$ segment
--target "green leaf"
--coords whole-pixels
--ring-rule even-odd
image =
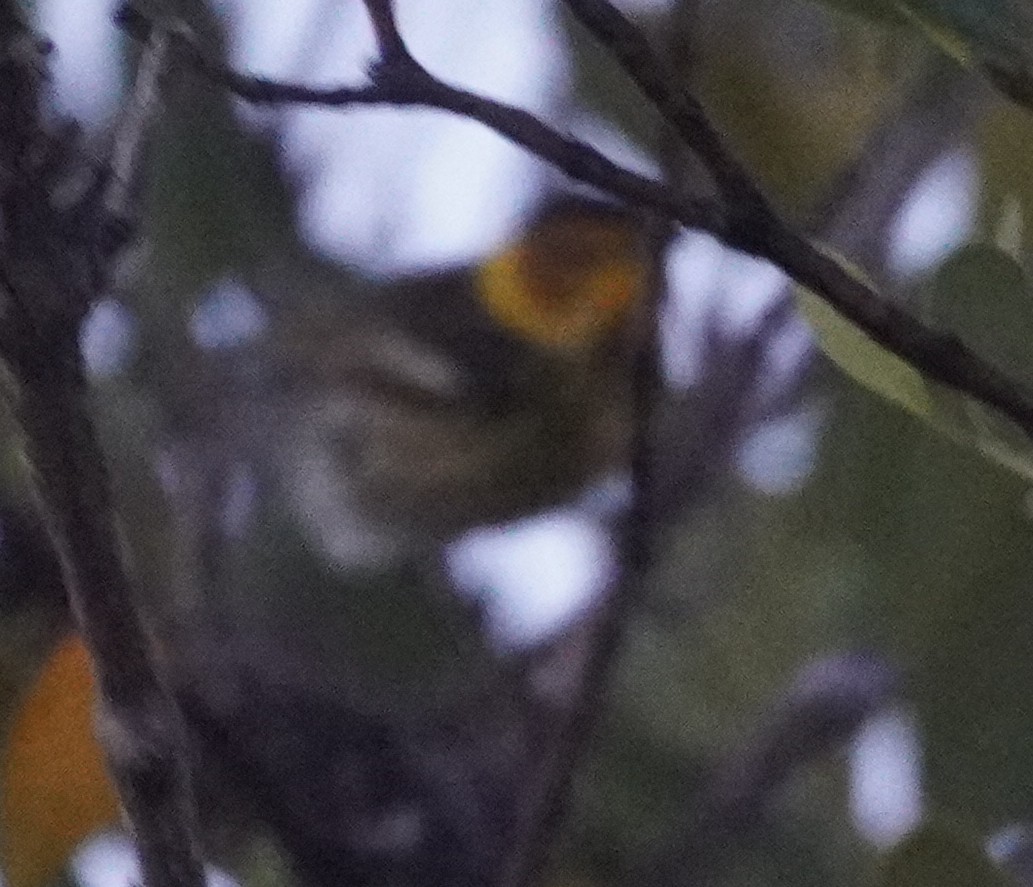
[[[855,381],[904,409],[956,443],[974,448],[983,456],[1028,481],[1033,481],[1033,443],[1016,425],[980,402],[926,379],[918,370],[870,338],[862,329],[811,292],[797,288],[798,305],[815,332],[822,351]],[[987,245],[965,247],[943,265],[931,284],[927,310],[941,328],[956,335],[983,358],[1014,374],[1017,379],[1033,386],[1033,362],[1026,353],[1033,350],[1033,308],[1020,267],[1003,252]]]
[[[798,304],[804,316],[811,325],[825,354],[853,379],[926,421],[934,422],[936,405],[928,382],[916,369],[874,341],[856,325],[810,291],[797,288]]]
[[[925,287],[924,300],[925,314],[933,325],[953,335],[978,355],[1023,385],[1033,388],[1033,301],[1026,277],[1020,265],[1002,250],[986,244],[972,244],[960,249],[944,263]],[[936,397],[940,418],[958,440],[970,439],[983,454],[1029,479],[1033,479],[1033,443],[1021,429],[992,409],[954,391],[937,388]]]
[[[1019,261],[1023,253],[1024,227],[1024,221],[1022,201],[1015,193],[1008,193],[1004,198],[1001,205],[998,219],[994,229],[994,245],[1008,256],[1014,260]]]
[[[1033,302],[1026,277],[1020,265],[1002,250],[988,244],[971,244],[960,249],[944,262],[924,289],[923,307],[926,317],[936,326],[957,336],[965,345],[1009,375],[1027,385],[1033,385]]]
[[[1014,883],[993,864],[976,841],[967,838],[959,832],[940,825],[929,825],[921,828],[907,837],[884,857],[876,883],[880,887],[1008,887]]]

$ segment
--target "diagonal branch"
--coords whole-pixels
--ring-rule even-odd
[[[695,147],[722,186],[722,202],[698,199],[616,164],[591,146],[558,132],[523,110],[453,86],[434,77],[407,53],[393,52],[372,65],[369,84],[325,89],[242,75],[206,57],[186,31],[174,33],[175,50],[197,69],[249,102],[271,104],[305,104],[340,108],[380,105],[435,108],[476,120],[575,179],[601,189],[631,205],[653,211],[684,226],[712,234],[728,246],[771,262],[864,330],[869,337],[938,382],[996,408],[1033,437],[1033,393],[964,346],[956,337],[931,329],[849,270],[845,263],[768,210],[768,204],[721,143],[709,123],[691,138]],[[685,100],[644,70],[637,78],[649,86],[649,97],[681,127],[706,117],[697,102]],[[139,34],[148,21],[142,13],[124,9],[119,19],[130,32]],[[642,37],[633,53],[622,47],[620,57],[627,66],[640,65],[648,45]],[[609,7],[606,21],[619,14],[604,0],[591,0],[591,10]],[[380,32],[386,33],[385,0],[373,4],[381,18]],[[596,35],[611,48],[612,33],[600,28]]]
[[[371,66],[371,82],[356,86],[316,87],[239,74],[207,56],[186,29],[172,33],[174,49],[194,68],[243,99],[256,104],[304,104],[341,109],[366,106],[421,107],[447,111],[481,123],[578,180],[624,199],[629,204],[654,210],[688,227],[699,229],[723,238],[726,228],[722,209],[715,203],[683,194],[674,194],[661,183],[620,166],[584,142],[550,128],[529,112],[447,84],[432,75],[409,55],[381,57]],[[146,16],[133,8],[124,8],[119,14],[119,23],[135,36],[145,33],[150,23]]]
[[[881,295],[870,283],[848,270],[845,264],[777,215],[750,176],[726,146],[698,100],[679,89],[642,32],[607,0],[563,0],[571,11],[612,54],[669,125],[701,159],[715,178],[724,200],[729,229],[722,238],[726,244],[772,262],[802,286],[809,289],[866,332],[874,340],[936,381],[995,407],[1017,423],[1027,435],[1033,436],[1033,393],[964,346],[956,337],[932,330],[899,305]]]
[[[18,26],[4,33],[0,46],[0,289],[4,304],[0,353],[18,387],[13,399],[33,475],[36,496],[59,560],[71,610],[92,656],[100,697],[99,731],[139,853],[145,887],[201,887],[204,881],[179,715],[158,665],[156,652],[137,609],[104,458],[92,422],[88,388],[78,342],[78,328],[110,272],[122,219],[131,179],[136,175],[145,127],[153,113],[153,85],[164,56],[164,41],[158,34],[145,46],[140,80],[117,140],[112,167],[98,175],[89,173],[71,135],[47,130],[39,97],[43,68],[28,31]],[[61,176],[86,183],[72,201],[61,202]],[[69,162],[55,169],[53,154]]]
[[[748,171],[735,157],[695,96],[672,85],[679,81],[674,72],[654,50],[640,29],[606,0],[562,0],[576,19],[606,47],[643,94],[648,98],[681,141],[697,154],[711,174],[729,210],[742,218],[744,223],[754,224],[761,219],[770,219],[775,215],[771,205]]]

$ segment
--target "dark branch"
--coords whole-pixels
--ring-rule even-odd
[[[634,206],[651,210],[684,226],[709,232],[731,247],[772,262],[864,330],[871,338],[933,379],[1000,410],[1028,434],[1033,436],[1033,393],[965,347],[956,337],[932,330],[847,269],[845,264],[766,209],[767,202],[755,199],[759,189],[743,184],[736,164],[716,138],[693,137],[715,177],[724,183],[724,199],[735,198],[734,206],[688,196],[616,164],[590,146],[550,128],[528,112],[443,83],[406,55],[405,62],[397,67],[384,58],[373,66],[371,83],[360,86],[318,88],[240,75],[209,59],[186,33],[177,33],[176,46],[186,60],[242,98],[257,103],[287,103],[337,107],[381,105],[437,108],[478,121],[574,178],[603,190]],[[650,85],[650,97],[672,112],[679,108],[687,124],[702,110],[673,94],[666,98],[657,92],[654,76],[644,71],[639,79]],[[138,33],[146,18],[132,11],[121,18],[130,31]],[[635,43],[636,52],[623,55],[625,65],[637,64],[645,41]],[[600,9],[605,0],[593,0]]]
[[[138,845],[146,887],[201,887],[204,881],[178,712],[158,667],[157,657],[135,605],[106,467],[91,418],[88,388],[78,344],[79,326],[109,275],[116,246],[109,235],[123,222],[110,214],[125,212],[129,184],[137,170],[144,129],[153,109],[151,92],[162,52],[161,40],[147,41],[139,83],[113,154],[112,168],[97,174],[80,154],[72,128],[52,132],[45,126],[40,97],[43,63],[26,29],[5,30],[0,46],[0,209],[0,293],[5,303],[0,352],[18,386],[14,407],[24,438],[40,509],[61,563],[62,577],[75,620],[92,654],[100,695],[100,732],[125,811]],[[69,181],[77,183],[72,201],[58,199]]]
[[[379,58],[372,68],[370,84],[328,88],[281,82],[239,74],[206,56],[185,30],[173,34],[175,49],[196,69],[245,100],[258,104],[304,104],[341,108],[382,105],[401,107],[423,107],[446,111],[475,120],[562,170],[573,178],[620,197],[632,205],[654,210],[686,226],[724,237],[726,227],[721,209],[716,203],[673,193],[660,183],[618,165],[586,143],[556,131],[526,111],[444,83],[425,70],[406,52],[406,59],[400,66]],[[122,11],[119,21],[134,36],[146,31],[149,19],[132,9]]]
[[[802,769],[841,749],[855,736],[867,720],[891,704],[901,691],[902,676],[893,664],[870,652],[843,652],[812,661],[799,670],[791,684],[758,721],[753,737],[721,754],[686,816],[677,838],[646,861],[642,875],[658,886],[705,882],[711,868],[742,849],[742,840],[757,829],[772,798]]]
[[[368,14],[375,32],[381,63],[389,66],[399,64],[415,64],[397,26],[392,0],[364,0]]]
[[[749,172],[735,157],[697,99],[689,93],[676,87],[679,80],[674,73],[654,51],[641,31],[619,11],[605,0],[563,0],[569,10],[609,51],[640,90],[652,103],[684,144],[697,154],[713,177],[728,209],[746,224],[756,224],[773,216],[773,210]]]

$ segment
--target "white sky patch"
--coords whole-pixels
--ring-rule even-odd
[[[709,295],[713,310],[728,321],[728,328],[747,327],[764,312],[784,290],[789,281],[786,275],[768,262],[725,248],[717,286]]]
[[[266,312],[248,289],[231,279],[226,279],[213,289],[198,305],[190,318],[190,330],[195,342],[205,348],[229,347],[241,344],[254,338],[264,329],[267,322]]]
[[[306,183],[299,210],[303,232],[317,249],[386,273],[474,258],[498,243],[516,224],[531,199],[536,165],[527,155],[481,126],[440,112],[376,108],[371,109],[290,111],[284,128],[287,153]],[[414,55],[441,78],[546,115],[555,96],[563,94],[569,81],[565,48],[556,38],[557,23],[547,0],[455,0],[430,12],[424,0],[403,0],[398,5],[399,25]],[[233,1],[225,3],[239,29],[233,52],[237,66],[267,75],[324,84],[361,83],[374,51],[370,28],[359,3],[341,6],[310,0],[284,13],[282,3]],[[313,14],[323,26],[313,30]]]
[[[788,280],[784,274],[769,264],[727,249],[711,236],[688,232],[677,237],[668,256],[669,296],[661,324],[662,355],[667,382],[678,388],[700,382],[708,330],[717,329],[728,335],[748,336],[766,311],[784,293]],[[773,495],[787,495],[802,488],[816,461],[817,438],[822,422],[821,412],[806,408],[793,415],[775,418],[760,425],[745,441],[737,459],[742,478],[759,491]],[[766,374],[757,380],[760,398],[772,397],[797,375],[813,348],[813,336],[801,318],[787,322],[770,340],[766,360]]]
[[[565,627],[589,609],[605,589],[614,569],[614,554],[608,534],[593,520],[573,509],[563,509],[535,518],[470,532],[451,545],[446,554],[446,562],[457,583],[464,592],[480,600],[485,607],[497,642],[503,648],[523,647],[537,643]]]
[[[661,330],[665,371],[669,382],[677,386],[689,385],[699,380],[705,332],[710,325],[726,331],[741,330],[745,333],[774,302],[788,283],[788,278],[771,264],[728,249],[711,236],[688,232],[678,236],[670,250],[667,263],[670,291]],[[769,356],[772,384],[776,385],[805,359],[813,341],[803,321],[788,324],[777,337]]]
[[[905,204],[890,230],[889,268],[896,273],[907,276],[921,274],[940,262],[972,236],[979,182],[976,161],[969,151],[956,151],[946,155],[931,166],[913,187]]]
[[[786,495],[802,490],[816,462],[817,439],[824,418],[818,409],[804,409],[795,415],[779,417],[761,424],[745,442],[738,456],[739,469],[744,479],[756,490],[771,495]]]
[[[327,77],[356,80],[364,76],[365,66],[374,49],[372,29],[360,3],[329,2],[325,0],[293,0],[288,4],[278,0],[215,0],[212,5],[231,22],[229,60],[232,65],[258,75],[281,78],[299,76],[312,83]],[[332,70],[326,70],[332,57]],[[334,55],[337,49],[345,51]]]
[[[704,338],[703,332],[710,321],[710,295],[718,285],[721,263],[725,249],[717,240],[707,235],[681,231],[676,237],[668,252],[667,267],[669,290],[664,315],[661,319],[661,340],[663,365],[668,382],[681,388],[698,381],[702,367]]]
[[[784,387],[787,378],[798,377],[802,364],[810,360],[816,346],[812,329],[800,315],[796,314],[771,340],[771,346],[766,356],[767,360],[768,375],[761,380],[761,397],[773,396]]]
[[[96,124],[102,122],[114,112],[121,97],[121,74],[118,53],[119,35],[112,21],[119,0],[48,0],[38,5],[40,30],[56,43],[57,52],[51,61],[51,69],[59,107],[83,123]]]
[[[132,312],[116,299],[104,299],[94,305],[80,329],[80,347],[88,369],[92,374],[103,377],[112,375],[120,371],[133,354],[136,337],[136,319]]]
[[[70,866],[78,883],[85,887],[133,887],[142,883],[142,874],[133,844],[127,835],[116,832],[106,832],[85,842],[72,856]],[[238,882],[222,871],[211,867],[206,867],[208,887],[239,887]]]
[[[556,124],[557,129],[590,145],[611,160],[627,169],[650,178],[659,179],[661,172],[654,159],[609,121],[592,113],[575,111],[574,113],[565,113],[562,124]],[[550,175],[567,188],[590,188],[573,180],[551,166],[544,166]]]
[[[872,717],[855,738],[850,754],[850,807],[854,822],[861,834],[878,848],[885,849],[896,843],[920,823],[923,813],[921,742],[915,715],[904,707],[895,707]]]

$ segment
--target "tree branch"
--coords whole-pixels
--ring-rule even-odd
[[[657,211],[687,226],[722,236],[725,226],[719,204],[689,196],[672,194],[663,184],[621,167],[584,142],[562,134],[548,126],[526,111],[447,84],[434,77],[408,54],[407,49],[401,63],[397,57],[379,58],[371,67],[371,81],[366,85],[320,88],[239,74],[207,56],[187,30],[181,29],[172,34],[174,50],[195,69],[243,99],[256,104],[303,104],[341,108],[382,105],[439,109],[477,121],[576,179],[622,198],[630,204]],[[149,19],[142,13],[129,7],[121,9],[117,20],[131,34],[138,37],[149,25]]]
[[[751,738],[722,752],[689,810],[680,833],[659,852],[650,855],[637,879],[647,875],[654,885],[676,885],[706,881],[711,866],[742,850],[742,841],[762,823],[768,805],[795,773],[848,743],[868,719],[891,703],[902,690],[902,676],[892,663],[873,653],[856,651],[836,653],[807,663],[758,721]]]
[[[84,164],[71,130],[51,134],[43,124],[39,97],[44,68],[38,45],[23,26],[5,32],[0,51],[0,245],[0,292],[5,300],[0,352],[19,387],[14,402],[34,476],[36,497],[61,563],[63,580],[76,622],[91,652],[99,689],[99,730],[139,852],[146,887],[201,887],[204,883],[179,715],[158,666],[156,654],[135,605],[104,458],[91,419],[88,388],[78,342],[79,327],[107,277],[123,232],[129,184],[137,170],[144,129],[153,112],[153,87],[164,51],[162,38],[147,39],[139,81],[115,147],[111,168],[97,174]],[[81,186],[62,201],[69,180]]]
[[[175,34],[176,50],[196,68],[249,102],[309,104],[325,107],[384,105],[435,108],[476,120],[576,179],[603,190],[635,206],[651,210],[682,225],[710,233],[731,247],[772,262],[803,286],[817,294],[883,346],[935,380],[998,409],[1033,437],[1033,393],[965,347],[956,337],[933,330],[849,271],[845,264],[769,210],[767,201],[714,134],[717,130],[708,122],[691,139],[723,191],[721,203],[689,196],[618,165],[588,145],[548,127],[530,113],[447,84],[434,77],[409,55],[381,58],[371,68],[371,81],[365,85],[328,88],[312,87],[241,75],[207,58],[188,33]],[[594,32],[649,89],[647,95],[680,131],[706,117],[698,103],[681,95],[654,75],[663,68],[653,60],[645,38],[624,41],[635,27],[625,20],[619,27],[619,51],[614,46],[614,32],[598,25],[600,19],[611,25],[621,15],[605,0],[581,0],[586,21],[599,29]],[[121,22],[137,34],[147,21],[140,12],[122,11]]]
[[[691,93],[673,87],[679,80],[675,73],[653,49],[642,31],[606,0],[562,0],[573,15],[612,55],[681,141],[696,154],[713,177],[728,211],[741,218],[741,224],[756,224],[759,220],[774,218],[773,209],[747,169],[738,161],[708,117],[702,105]]]
[[[374,29],[382,63],[390,65],[405,64],[416,64],[408,50],[397,26],[392,0],[364,0],[367,12]]]

